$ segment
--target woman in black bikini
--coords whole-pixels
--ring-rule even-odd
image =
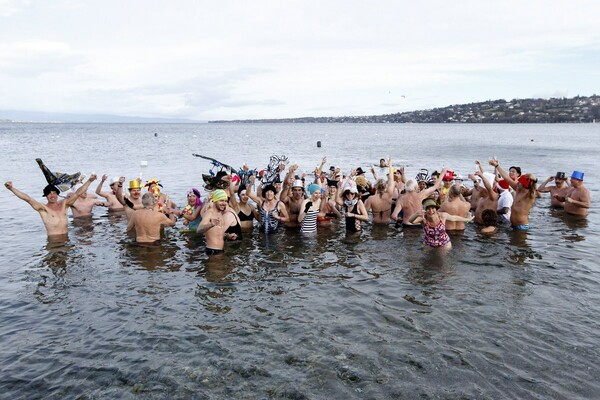
[[[246,187],[243,183],[239,186],[231,185],[229,189],[230,191],[229,202],[231,207],[237,214],[240,221],[242,232],[251,232],[253,229],[253,220],[258,218],[258,212],[254,206],[248,203],[249,198],[247,194]],[[235,194],[239,195],[239,203],[237,200]]]

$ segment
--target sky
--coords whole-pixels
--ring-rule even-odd
[[[600,32],[598,21],[600,1],[568,0],[520,1],[418,1],[311,1],[101,0],[0,0],[0,109],[45,112],[218,120],[386,114],[498,99],[568,97],[600,94]]]

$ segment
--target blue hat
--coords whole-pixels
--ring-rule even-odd
[[[579,171],[573,171],[572,176],[571,174],[571,179],[575,179],[583,181],[584,177],[584,173]]]
[[[313,183],[308,186],[308,191],[311,195],[316,191],[321,189],[321,188],[318,184],[314,183]]]

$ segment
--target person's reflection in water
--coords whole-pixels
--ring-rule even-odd
[[[231,274],[235,267],[236,263],[231,260],[231,253],[227,251],[212,255],[201,261],[202,268],[198,273],[198,277],[203,278],[198,282],[195,295],[203,306],[212,313],[225,314],[231,311],[231,304],[228,303],[228,298],[237,292],[236,286],[232,284]]]
[[[588,226],[588,222],[586,218],[581,216],[577,216],[565,213],[564,214],[563,220],[568,228],[574,230],[587,228]]]
[[[226,278],[234,269],[234,265],[231,260],[229,255],[224,252],[210,255],[205,259],[201,261],[204,267],[204,271],[205,279],[209,282],[219,283],[220,282],[225,282]]]
[[[424,252],[420,250],[414,254],[415,260],[418,259],[419,263],[410,263],[407,268],[406,275],[409,282],[416,286],[427,287],[430,289],[434,289],[436,285],[440,283],[444,280],[445,276],[449,274],[447,258],[448,257],[448,253],[444,251],[426,251]]]
[[[40,301],[45,303],[52,302],[60,298],[64,281],[64,277],[67,272],[69,253],[73,251],[73,246],[68,240],[67,234],[62,238],[55,236],[49,237],[46,245],[43,249],[45,253],[41,261],[42,268],[34,295]],[[46,273],[47,269],[52,273],[54,279]],[[51,293],[55,290],[54,294]]]
[[[127,218],[126,220],[125,212],[122,210],[112,211],[114,210],[109,210],[105,215],[108,221],[111,225],[115,225],[120,223],[123,221],[127,224]]]
[[[542,259],[541,255],[533,251],[529,243],[529,231],[517,230],[512,230],[509,234],[509,244],[511,251],[508,256],[509,262],[516,265],[520,265],[524,263],[529,259],[535,259],[533,258]]]
[[[564,232],[564,238],[571,242],[580,242],[586,239],[584,235],[580,234],[579,230],[588,228],[588,222],[586,216],[580,216],[572,215],[567,213],[563,213],[563,220],[569,231]]]
[[[381,240],[386,240],[388,237],[389,230],[389,226],[380,224],[376,225],[374,225],[376,224],[372,225],[371,234],[371,239],[374,240],[380,241]]]
[[[131,257],[130,264],[134,266],[138,266],[149,271],[159,270],[163,270],[167,269],[175,272],[180,267],[176,261],[176,258],[178,247],[170,245],[157,243],[132,243],[128,245],[129,251]]]
[[[63,237],[52,237],[52,239],[48,238],[48,241],[45,247],[46,254],[42,261],[43,267],[48,267],[55,276],[60,277],[66,275],[68,255],[73,248],[72,244],[69,241],[67,235]]]
[[[427,251],[425,251],[421,259],[421,263],[422,267],[434,272],[441,273],[443,274],[447,267],[448,263],[447,258],[449,257],[449,253],[444,249],[431,249],[427,248]]]
[[[74,234],[78,239],[86,244],[92,244],[91,240],[93,236],[94,232],[94,223],[93,218],[90,214],[89,216],[75,217],[72,220],[72,224],[75,229]]]

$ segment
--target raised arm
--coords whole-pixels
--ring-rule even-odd
[[[373,166],[375,165],[371,165],[371,166],[370,170],[373,176],[375,181],[379,180],[378,179],[378,178],[375,167]]]
[[[255,195],[252,190],[255,182],[256,177],[252,174],[249,178],[249,183],[246,189],[246,192],[249,198],[253,200],[259,207],[262,203],[262,199]]]
[[[548,184],[548,183],[554,181],[554,177],[552,176],[550,176],[543,182],[537,190],[538,192],[542,193],[546,193],[551,191],[551,189],[545,186]]]
[[[126,205],[123,193],[123,184],[125,180],[125,176],[124,178],[123,176],[119,178],[119,184],[117,188],[116,197],[119,202],[120,203],[124,206],[126,206]]]
[[[338,188],[336,192],[336,196],[335,200],[337,204],[341,207],[345,206],[344,205],[344,201],[342,197],[343,191],[343,189],[346,185],[349,179],[351,179],[349,174],[348,176],[343,182],[338,182]]]
[[[93,181],[98,177],[94,174],[92,174],[88,180],[73,194],[73,196],[68,197],[65,201],[65,206],[72,206],[82,193],[86,192]]]
[[[489,159],[489,164],[495,167],[498,172],[499,172],[503,179],[507,181],[511,187],[515,190],[517,189],[517,182],[514,181],[504,169],[499,166],[499,161],[496,159],[491,159],[490,161]]]
[[[35,210],[39,212],[40,211],[45,211],[45,206],[41,203],[35,200],[25,193],[20,191],[17,189],[13,187],[12,182],[9,181],[5,183],[5,187],[12,192],[20,199],[26,202]]]
[[[479,160],[475,160],[476,165],[478,166],[479,172],[481,172],[483,174],[485,172],[481,163]]]
[[[391,157],[388,157],[388,174],[387,189],[387,193],[388,193],[393,197],[394,192],[396,185],[396,183],[394,179],[394,174],[392,165],[392,161]]]
[[[239,185],[230,184],[229,189],[229,204],[234,211],[237,212],[240,210],[238,202],[236,198],[236,194],[239,189]]]
[[[95,191],[96,194],[98,195],[106,198],[107,197],[107,193],[102,192],[103,183],[107,180],[108,176],[105,174],[104,174],[101,179]]]
[[[438,179],[436,184],[433,186],[420,192],[419,191],[420,201],[422,201],[427,198],[436,190],[440,189],[443,183],[443,179]],[[444,169],[442,169],[440,173],[440,177],[444,177],[447,170],[445,167]]]
[[[488,196],[494,201],[498,200],[498,195],[496,191],[494,190],[493,189],[490,183],[479,170],[474,174],[479,177],[480,177],[484,185],[488,192]]]
[[[406,183],[405,168],[403,164],[398,170],[400,174],[401,180],[403,184],[407,184]]]
[[[325,197],[325,193],[321,193],[321,198],[320,203],[318,216],[321,217],[325,217],[326,215],[327,204],[327,200]]]
[[[295,174],[296,169],[298,168],[298,164],[295,164],[291,166],[290,165],[289,170],[284,179],[281,192],[280,199],[284,203],[288,201],[289,197],[289,193]]]
[[[316,167],[315,171],[315,175],[318,177],[320,175],[327,160],[326,157],[323,157],[323,158],[320,165]]]

